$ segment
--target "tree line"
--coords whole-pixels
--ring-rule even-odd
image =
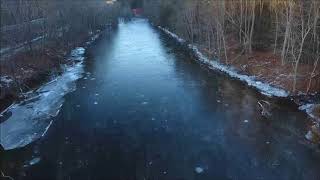
[[[61,44],[71,45],[75,43],[75,40],[79,39],[98,29],[102,30],[108,25],[113,25],[117,23],[117,19],[119,15],[119,11],[120,5],[116,2],[110,4],[103,0],[76,0],[78,1],[70,0],[1,0],[1,48],[8,46],[14,46],[20,43],[28,43],[30,49],[32,52],[34,41],[40,38],[43,46],[52,44],[56,45]]]
[[[235,59],[229,54],[230,46],[236,46],[238,55],[250,56],[255,51],[266,51],[271,52],[278,57],[278,61],[282,65],[292,64],[292,92],[296,92],[297,88],[297,81],[299,78],[309,82],[304,91],[308,92],[313,82],[320,79],[319,65],[320,49],[320,1],[316,0],[226,0],[222,1],[212,0],[144,0],[144,10],[147,17],[151,19],[154,23],[167,27],[190,42],[202,46],[208,56],[215,57],[224,63],[229,64]],[[307,77],[299,77],[299,68],[306,64],[312,67]]]

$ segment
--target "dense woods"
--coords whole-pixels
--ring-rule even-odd
[[[299,1],[291,0],[230,0],[226,1],[206,0],[179,0],[175,1],[169,0],[144,0],[144,6],[145,14],[155,23],[165,27],[192,43],[196,44],[210,57],[228,65],[232,65],[244,72],[255,76],[276,86],[281,87],[295,94],[317,92],[320,88],[320,64],[319,60],[320,52],[320,2],[316,0]]]
[[[11,47],[26,42],[30,44],[30,49],[32,49],[32,41],[42,39],[42,41],[53,43],[64,44],[75,43],[75,39],[80,40],[82,36],[86,36],[88,32],[91,33],[98,29],[102,30],[107,25],[115,24],[117,19],[119,10],[118,11],[119,6],[115,3],[111,5],[101,0],[97,0],[87,1],[83,0],[75,1],[70,0],[58,1],[36,1],[14,0],[3,0],[1,3],[1,48],[6,47]]]

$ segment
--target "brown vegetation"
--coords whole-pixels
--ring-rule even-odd
[[[54,73],[58,74],[60,70],[59,66],[62,60],[63,53],[57,53],[53,56],[51,53],[47,52],[48,53],[32,55],[28,53],[21,53],[13,56],[11,60],[3,61],[1,63],[1,75],[12,79],[12,82],[6,84],[2,84],[1,89],[1,101],[4,101],[0,105],[0,111],[9,105],[14,99],[18,99],[21,92],[27,91],[32,89],[46,80]]]
[[[314,112],[313,113],[315,116],[320,118],[320,105],[318,105],[314,108]]]

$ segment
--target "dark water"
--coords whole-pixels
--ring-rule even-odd
[[[2,170],[16,179],[37,180],[199,180],[222,180],[226,179],[243,180],[259,179],[274,180],[320,180],[320,154],[316,148],[306,142],[304,136],[308,132],[308,117],[290,103],[283,100],[269,99],[235,80],[230,79],[218,73],[210,71],[196,63],[191,56],[174,43],[143,20],[136,20],[131,22],[119,25],[119,29],[113,35],[104,37],[89,49],[85,69],[88,73],[85,78],[78,81],[76,91],[68,95],[60,113],[44,138],[21,149],[8,152],[3,156]],[[268,119],[261,117],[258,104],[258,100],[269,100],[272,104],[272,116]]]

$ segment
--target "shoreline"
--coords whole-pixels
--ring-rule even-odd
[[[320,129],[318,128],[320,123],[320,117],[317,116],[316,109],[320,105],[316,103],[312,103],[305,98],[300,95],[292,95],[287,91],[283,89],[276,87],[262,81],[258,80],[253,76],[245,75],[238,71],[233,68],[215,61],[208,58],[198,49],[196,45],[189,44],[187,41],[181,38],[177,35],[166,29],[160,26],[154,26],[182,45],[183,45],[194,54],[197,61],[204,64],[212,70],[221,72],[229,77],[236,79],[255,89],[260,93],[266,96],[289,100],[291,102],[293,101],[295,105],[297,105],[299,110],[305,112],[310,118],[313,122],[316,130],[315,134],[320,134]],[[15,105],[18,105],[28,99],[28,94],[35,92],[53,81],[64,73],[62,70],[62,73],[55,78],[47,79],[44,82],[40,81],[37,87],[31,89],[30,91],[21,93],[23,95],[25,95],[24,99],[13,99],[12,103],[7,106],[2,110],[0,108],[0,123],[5,122],[6,118],[5,112],[6,112]],[[100,34],[105,31],[100,31],[95,33],[90,36],[88,41],[81,43],[82,47],[84,47],[84,51],[89,45],[98,39]],[[62,58],[67,62],[63,64],[68,65],[68,58],[72,57],[72,49],[67,55]]]
[[[13,81],[11,78],[8,82],[7,86],[1,85],[9,92],[2,92],[1,96],[0,111],[0,123],[6,121],[1,119],[5,117],[4,113],[8,111],[14,105],[22,103],[28,99],[28,95],[33,93],[45,86],[53,82],[58,78],[62,76],[68,69],[70,67],[76,65],[73,63],[77,63],[81,61],[75,58],[75,62],[70,61],[74,56],[72,53],[78,48],[82,47],[85,49],[99,38],[100,36],[105,30],[98,30],[93,34],[86,38],[87,40],[70,49],[65,55],[61,56],[58,62],[61,62],[61,64],[53,65],[50,70],[48,69],[45,71],[51,72],[57,70],[58,74],[54,76],[43,75],[43,73],[37,73],[32,76],[26,80],[28,89],[24,91],[17,92],[17,87],[14,87]],[[6,78],[6,76],[2,76],[1,78]],[[7,60],[10,61],[11,59]],[[71,62],[71,66],[70,65]]]
[[[234,68],[220,63],[214,60],[211,60],[207,57],[200,51],[196,45],[190,44],[185,40],[177,35],[166,28],[159,26],[154,26],[180,44],[183,45],[195,55],[197,61],[204,64],[212,70],[221,72],[229,77],[234,78],[257,90],[260,93],[264,95],[269,97],[282,98],[288,99],[299,107],[298,109],[306,113],[312,120],[315,124],[315,126],[319,126],[320,122],[320,117],[316,115],[316,108],[320,106],[319,102],[310,102],[307,97],[315,97],[319,96],[318,94],[308,95],[302,95],[305,97],[301,97],[301,95],[291,95],[290,92],[278,87],[275,87],[269,84],[257,79],[253,76],[242,74]],[[320,130],[318,133],[320,134]]]
[[[96,30],[96,32],[86,37],[84,41],[70,48],[58,48],[57,53],[50,56],[46,54],[44,55],[41,54],[36,57],[41,60],[41,56],[45,56],[46,62],[50,64],[42,68],[43,65],[38,65],[34,64],[35,70],[29,75],[24,76],[20,74],[17,75],[23,78],[17,82],[22,83],[17,86],[16,80],[11,76],[5,75],[0,76],[0,86],[2,89],[0,93],[0,97],[1,101],[0,106],[0,118],[4,117],[3,116],[3,113],[7,111],[9,108],[15,104],[20,103],[26,100],[28,95],[29,94],[35,91],[58,78],[66,71],[66,67],[71,63],[69,59],[72,55],[73,50],[78,47],[85,47],[85,48],[98,39],[105,30]],[[21,57],[17,56],[19,57],[4,60],[1,62],[7,61],[7,63],[16,63],[17,59]],[[22,52],[18,55],[23,55],[27,54],[27,52]],[[28,71],[21,67],[22,71]],[[19,85],[24,87],[18,87]],[[1,66],[6,66],[2,64]],[[3,121],[0,119],[1,123]]]
[[[24,99],[20,101],[15,101],[8,107],[4,111],[0,112],[0,125],[4,132],[1,131],[1,144],[5,150],[9,150],[23,147],[44,136],[52,124],[54,120],[53,118],[58,115],[64,102],[64,97],[71,92],[76,91],[76,82],[84,76],[84,62],[86,58],[86,51],[91,44],[97,40],[104,31],[96,31],[98,32],[90,36],[88,40],[82,43],[77,47],[73,48],[64,58],[66,63],[61,64],[62,73],[59,75],[46,81],[45,83],[41,83],[38,87],[27,92],[23,92]],[[31,123],[38,125],[30,127],[25,125],[27,121]],[[28,107],[24,105],[28,103]],[[41,121],[37,120],[41,119]]]

